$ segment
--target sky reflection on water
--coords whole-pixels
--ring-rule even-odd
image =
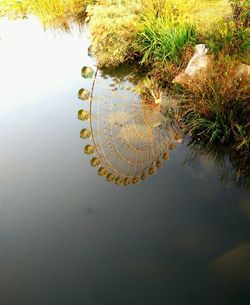
[[[125,188],[119,188],[100,179],[89,165],[89,158],[82,153],[84,144],[78,136],[83,124],[76,118],[78,110],[83,107],[77,98],[78,89],[82,87],[81,67],[92,64],[87,56],[87,44],[84,34],[63,34],[45,33],[36,21],[32,19],[12,23],[0,22],[0,81],[1,85],[0,98],[1,143],[0,152],[0,281],[1,285],[0,304],[7,305],[115,305],[166,305],[200,304],[209,305],[249,305],[250,262],[249,235],[250,229],[249,206],[249,195],[247,191],[220,184],[213,161],[205,158],[196,159],[190,167],[182,167],[189,150],[185,141],[177,147],[167,164],[150,179],[136,186]]]

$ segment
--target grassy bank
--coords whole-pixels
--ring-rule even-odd
[[[169,1],[158,0],[158,1],[142,0],[138,2],[132,1],[126,8],[119,2],[113,1],[112,13],[110,7],[105,10],[105,1],[92,8],[92,18],[89,22],[94,44],[93,48],[98,61],[101,66],[115,66],[131,60],[148,69],[146,81],[149,77],[151,86],[162,89],[168,87],[168,89],[179,93],[184,125],[187,132],[195,138],[202,138],[205,142],[216,145],[220,144],[242,151],[248,151],[250,144],[250,106],[249,77],[243,73],[240,78],[236,76],[241,63],[249,64],[249,20],[250,4],[249,0],[219,1],[191,1],[187,3],[181,0]],[[207,73],[175,87],[171,81],[183,70],[194,53],[193,46],[198,43],[205,43],[208,47],[211,60]],[[104,36],[100,35],[96,29],[96,22],[100,27],[104,25]],[[101,41],[105,44],[105,49],[100,49]],[[101,18],[97,12],[96,7],[101,11]]]
[[[250,2],[248,1],[232,1],[232,17],[223,26],[225,31],[219,31],[221,24],[218,24],[216,34],[211,32],[209,41],[211,45],[210,49],[213,54],[210,58],[210,63],[205,75],[194,78],[183,83],[183,90],[184,98],[182,103],[184,110],[183,115],[187,131],[197,138],[201,138],[208,143],[221,144],[248,153],[250,146],[250,87],[249,67],[241,63],[250,64]]]
[[[136,64],[145,75],[146,82],[159,90],[163,90],[167,88],[175,94],[179,95],[183,118],[187,131],[194,137],[203,138],[210,143],[220,143],[231,146],[239,150],[249,149],[250,143],[249,77],[243,74],[236,79],[237,69],[241,63],[250,64],[250,0],[167,0],[54,0],[3,0],[0,5],[0,16],[8,16],[12,18],[22,17],[32,14],[36,15],[46,27],[58,27],[68,30],[72,22],[88,22],[92,41],[92,51],[100,67],[107,68],[113,68],[126,63]],[[180,85],[173,85],[172,81],[187,65],[194,52],[194,46],[198,43],[204,43],[208,46],[211,59],[211,63],[206,75],[188,81]]]
[[[183,84],[184,88],[183,92],[184,96],[182,100],[183,116],[187,132],[191,135],[197,138],[201,138],[210,143],[220,143],[228,146],[232,146],[238,150],[250,148],[250,82],[249,77],[243,74],[237,77],[238,70],[241,63],[237,60],[226,56],[221,55],[212,59],[205,76],[192,79]]]
[[[232,10],[228,1],[224,0],[204,0],[198,1],[192,0],[188,1],[180,0],[127,0],[126,3],[121,0],[100,0],[89,6],[88,10],[90,17],[90,29],[93,42],[93,50],[101,67],[120,64],[133,59],[140,63],[148,66],[158,62],[173,62],[178,66],[180,63],[184,49],[188,46],[192,46],[200,39],[201,33],[208,32],[213,28],[213,25],[231,16]],[[105,49],[99,46],[106,45]]]

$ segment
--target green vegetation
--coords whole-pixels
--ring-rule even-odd
[[[205,75],[197,77],[184,83],[184,98],[182,103],[184,108],[184,119],[186,126],[186,130],[194,136],[202,139],[207,142],[229,146],[242,152],[249,151],[250,143],[250,83],[249,72],[247,72],[248,67],[241,64],[244,63],[250,65],[250,0],[235,0],[231,1],[232,7],[232,14],[231,18],[220,22],[216,26],[210,33],[209,40],[207,43],[210,47],[210,52],[214,53],[208,70]]]
[[[154,0],[26,0],[3,0],[0,4],[0,16],[7,16],[11,18],[24,17],[30,14],[38,16],[45,27],[58,27],[68,30],[72,22],[88,22],[90,32],[92,40],[92,52],[95,56],[100,67],[115,69],[125,63],[132,63],[138,67],[139,74],[143,74],[144,80],[137,82],[137,91],[146,96],[152,95],[156,101],[164,89],[172,90],[174,96],[175,92],[182,93],[181,105],[183,110],[183,119],[187,130],[192,136],[202,138],[210,143],[222,143],[243,150],[249,149],[250,141],[249,76],[243,73],[240,77],[236,77],[238,69],[241,63],[250,64],[250,0]],[[172,81],[174,77],[184,70],[193,54],[193,46],[197,43],[204,43],[208,46],[211,59],[210,67],[206,73],[188,81],[182,85],[173,85]]]
[[[232,13],[230,18],[224,18],[219,22],[213,25],[213,27],[210,32],[206,33],[205,38],[205,43],[208,45],[211,52],[216,54],[221,53],[239,57],[244,61],[249,61],[250,37],[250,0],[231,0]]]
[[[88,2],[80,0],[65,0],[67,1],[58,0],[54,1],[50,0],[33,0],[29,1],[31,10],[33,14],[38,16],[44,25],[48,27],[62,27],[68,30],[70,22],[74,21],[78,22],[82,22],[86,16],[85,12]]]
[[[90,20],[89,25],[92,41],[92,47],[93,53],[96,57],[100,66],[116,66],[123,63],[129,59],[132,54],[132,44],[135,38],[137,31],[137,27],[138,15],[140,11],[140,7],[137,2],[131,1],[126,1],[126,6],[119,1],[99,1],[101,2],[88,7],[88,12]]]
[[[28,14],[29,6],[27,1],[9,0],[2,0],[0,4],[0,17],[2,17],[6,16],[11,19],[20,18],[24,18]]]
[[[65,30],[69,30],[72,22],[82,23],[86,16],[86,8],[88,4],[93,2],[90,0],[3,0],[0,4],[0,16],[6,16],[12,19],[21,17],[23,18],[29,15],[34,15],[38,17],[41,21],[45,27],[61,28]]]
[[[232,145],[237,149],[248,149],[250,146],[250,124],[249,120],[250,116],[250,79],[244,73],[239,74],[240,63],[236,60],[222,56],[211,61],[210,66],[206,74],[196,79],[190,80],[184,84],[184,89],[185,97],[183,101],[184,115],[184,119],[187,131],[193,136],[202,138],[208,142],[218,143],[222,143],[226,145]]]
[[[199,31],[211,28],[212,24],[231,14],[231,8],[227,0],[206,0],[198,1],[192,0],[188,1],[180,0],[129,0],[125,1],[119,0],[99,0],[87,8],[90,20],[89,25],[93,46],[93,52],[97,58],[98,62],[100,66],[116,66],[128,61],[134,60],[148,66],[154,62],[173,62],[179,66],[185,48],[194,44],[199,35]]]
[[[149,61],[161,61],[166,62],[171,61],[177,65],[182,57],[184,48],[188,45],[194,45],[196,40],[196,32],[195,27],[191,24],[181,24],[174,22],[172,22],[166,18],[158,18],[155,20],[145,20],[142,24],[142,31],[137,34],[136,41],[137,49],[140,54],[142,54],[142,58],[141,63],[145,63]]]

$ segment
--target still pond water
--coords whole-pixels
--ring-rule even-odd
[[[81,67],[94,65],[94,61],[88,54],[89,41],[86,32],[61,33],[45,32],[35,19],[10,22],[0,21],[0,137],[1,141],[0,152],[0,305],[229,305],[250,305],[250,197],[247,188],[237,187],[213,159],[211,155],[194,157],[186,139],[171,152],[169,160],[153,175],[139,184],[125,187],[106,182],[89,163],[91,156],[84,155],[83,148],[92,141],[81,139],[78,133],[90,123],[77,120],[77,114],[80,109],[88,109],[88,102],[80,101],[77,97],[78,88],[91,88],[91,81],[81,78]],[[119,128],[110,127],[118,124],[121,112],[129,117],[140,105],[124,107],[116,112],[118,118],[106,125],[110,134],[104,133],[100,121],[105,121],[118,105],[124,89],[114,88],[114,78],[98,73],[95,91],[106,101],[110,100],[103,109],[104,115],[94,107],[93,121],[95,137],[110,149],[111,135],[119,135]],[[150,146],[148,141],[156,137],[155,130],[162,131],[158,126],[162,118],[151,115],[153,127],[149,130],[138,125],[138,129],[146,136],[136,149]],[[127,159],[135,161],[137,152],[124,152],[132,148],[120,144],[119,148]],[[133,134],[128,124],[123,137]],[[156,147],[162,147],[161,140],[164,135],[160,134]],[[114,156],[107,150],[106,157],[113,162]],[[142,161],[145,162],[151,158],[149,153]],[[131,137],[132,145],[136,144],[136,137]],[[127,174],[135,167],[127,166]],[[133,98],[128,94],[125,100]],[[135,168],[140,172],[140,164]],[[126,169],[122,164],[120,171]],[[118,137],[122,142],[122,134]]]

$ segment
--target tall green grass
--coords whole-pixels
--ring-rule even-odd
[[[141,28],[142,30],[138,34],[136,38],[136,49],[142,54],[142,58],[141,63],[144,63],[148,61],[161,61],[165,62],[170,61],[177,64],[180,60],[182,56],[184,48],[188,45],[193,45],[196,41],[196,30],[194,25],[185,23],[181,24],[170,19],[163,17],[156,17],[156,18],[148,20],[143,21]]]
[[[148,18],[157,17],[155,16],[171,19],[175,18],[181,23],[189,23],[194,24],[199,31],[204,31],[209,30],[212,24],[216,23],[220,20],[226,17],[231,17],[232,11],[229,0],[187,0],[139,0],[142,4],[143,9],[142,14]],[[231,0],[234,1],[243,1],[241,0]]]

